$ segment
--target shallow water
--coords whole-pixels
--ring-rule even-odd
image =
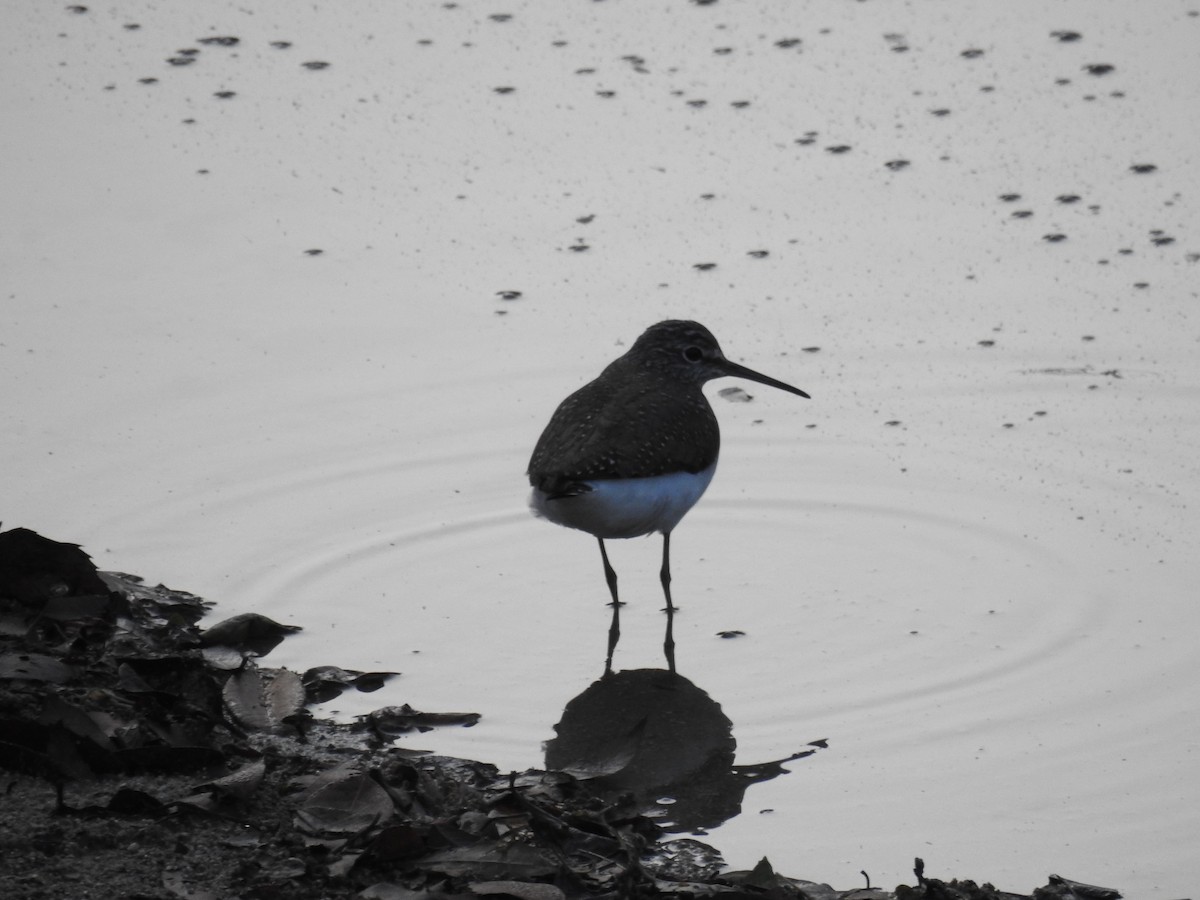
[[[17,9],[6,13],[3,107],[22,127],[0,133],[4,218],[2,521],[84,544],[102,567],[134,571],[218,601],[218,615],[253,610],[306,626],[268,659],[298,668],[327,663],[404,673],[380,693],[340,699],[345,716],[388,703],[484,713],[478,727],[425,734],[416,744],[520,769],[536,764],[564,705],[600,674],[610,611],[594,540],[530,518],[522,475],[533,443],[554,406],[660,318],[688,316],[709,325],[730,357],[811,392],[811,402],[750,384],[750,404],[713,397],[725,443],[714,484],[672,538],[678,666],[733,719],[741,763],[783,757],[822,737],[831,747],[747,793],[745,811],[711,838],[739,868],[767,853],[779,871],[844,885],[906,881],[915,855],[936,875],[976,876],[1024,892],[1053,872],[1166,900],[1195,891],[1200,798],[1196,632],[1198,444],[1196,66],[1195,4],[1110,2],[927,5],[625,4],[465,6],[364,4],[351,15],[284,4]],[[617,667],[642,669],[661,660],[657,538],[612,544],[626,606]],[[186,67],[164,61],[189,47],[199,51]],[[197,42],[220,34],[241,38],[232,48]]]

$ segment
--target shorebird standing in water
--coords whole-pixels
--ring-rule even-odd
[[[619,637],[619,606],[616,574],[609,561],[604,540],[662,533],[664,545],[660,578],[666,601],[667,623],[664,650],[670,671],[675,671],[669,556],[671,532],[707,489],[717,465],[720,441],[717,419],[701,388],[708,380],[733,375],[809,398],[806,392],[727,360],[714,337],[705,327],[693,321],[669,320],[650,326],[623,355],[606,367],[601,375],[562,401],[538,441],[528,466],[533,511],[553,522],[592,534],[598,541],[613,608],[605,671],[611,671],[613,653]]]

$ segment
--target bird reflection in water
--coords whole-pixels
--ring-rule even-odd
[[[806,748],[783,759],[751,765],[735,765],[734,727],[717,702],[690,681],[674,672],[658,669],[645,669],[607,673],[568,703],[555,730],[556,736],[545,744],[546,769],[565,772],[586,783],[591,792],[609,802],[631,805],[630,813],[655,814],[659,825],[670,832],[692,832],[714,827],[740,813],[746,787],[790,771],[782,765],[812,755],[825,746],[824,741],[811,741]]]

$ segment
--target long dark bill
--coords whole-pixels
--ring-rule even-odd
[[[721,365],[724,370],[725,375],[746,379],[792,393],[802,397],[811,399],[809,394],[804,391],[775,379],[757,372],[739,364],[724,360]]]

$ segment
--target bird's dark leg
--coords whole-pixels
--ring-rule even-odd
[[[604,569],[606,581],[612,598],[613,613],[609,631],[605,674],[611,673],[612,659],[620,634],[619,623],[619,614],[620,602],[618,598],[617,581],[617,576],[609,561],[603,538],[598,538]]]
[[[666,601],[667,623],[664,642],[664,651],[670,672],[675,674],[675,666],[673,630],[673,619],[675,608],[672,602],[670,590],[671,577],[670,573],[669,558],[670,532],[663,532],[663,559],[660,577]]]

